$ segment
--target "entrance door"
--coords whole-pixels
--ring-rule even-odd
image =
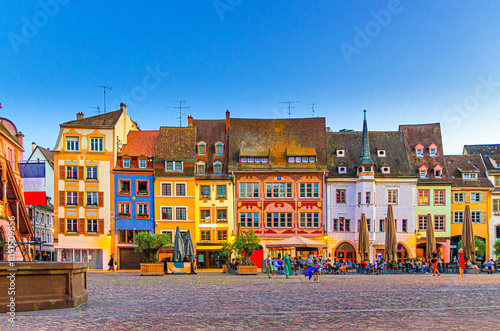
[[[119,248],[120,261],[119,268],[120,269],[136,270],[140,269],[140,264],[143,263],[144,258],[145,254],[143,253],[134,252],[134,249]]]

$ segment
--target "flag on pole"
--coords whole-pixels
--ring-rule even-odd
[[[46,197],[45,178],[45,163],[19,163],[19,169],[24,193],[25,205],[46,205],[47,201]]]

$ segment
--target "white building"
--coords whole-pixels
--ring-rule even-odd
[[[416,254],[416,194],[417,176],[412,170],[409,163],[403,133],[398,131],[390,132],[368,132],[365,112],[363,132],[327,132],[327,156],[329,173],[327,177],[327,229],[331,251],[328,257],[344,259],[358,259],[359,221],[364,212],[368,221],[370,245],[370,259],[373,260],[377,254],[383,254],[385,243],[385,220],[389,203],[393,206],[396,223],[398,246],[398,258],[413,258]]]

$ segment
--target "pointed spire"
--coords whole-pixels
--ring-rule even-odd
[[[370,150],[368,132],[367,122],[366,111],[367,113],[366,108],[364,111],[363,136],[362,137],[362,148],[361,157],[356,166],[361,165],[373,165],[374,163],[371,158],[370,154]]]

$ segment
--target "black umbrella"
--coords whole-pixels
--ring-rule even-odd
[[[184,258],[184,244],[183,240],[181,236],[179,227],[176,228],[175,237],[175,241],[173,249],[173,261],[176,262],[182,262]]]

